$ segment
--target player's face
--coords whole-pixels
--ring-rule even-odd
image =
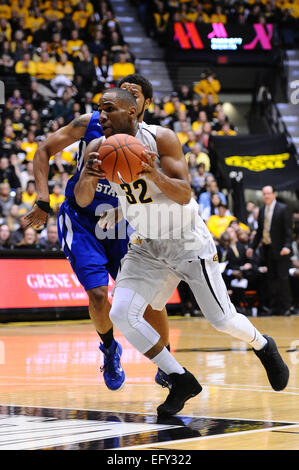
[[[121,88],[124,89],[131,93],[136,99],[137,105],[137,117],[139,121],[142,121],[145,110],[147,109],[150,103],[150,99],[145,100],[142,90],[141,86],[136,84],[125,82],[121,85],[120,89]]]
[[[132,107],[133,106],[126,107],[112,94],[114,93],[109,93],[101,97],[98,108],[100,115],[99,120],[106,138],[118,133],[124,133],[128,134],[135,135],[135,131],[134,120],[136,123],[136,108]]]

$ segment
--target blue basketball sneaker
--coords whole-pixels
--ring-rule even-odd
[[[166,387],[170,390],[172,385],[170,377],[164,372],[163,372],[159,367],[155,377],[155,382],[159,385],[163,387],[163,388]]]
[[[104,364],[100,369],[103,374],[104,380],[106,385],[109,389],[114,391],[119,390],[124,386],[125,378],[125,373],[121,366],[120,359],[122,352],[122,348],[120,344],[114,340],[109,348],[104,347],[103,343],[100,344],[99,349],[103,352],[104,356]]]

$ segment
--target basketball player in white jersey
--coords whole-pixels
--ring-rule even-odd
[[[148,304],[157,309],[164,307],[169,295],[181,280],[188,283],[204,315],[217,330],[227,333],[251,345],[255,353],[265,367],[271,386],[277,391],[286,388],[290,371],[282,359],[272,338],[261,334],[244,315],[237,313],[229,298],[220,271],[214,242],[205,224],[198,214],[198,205],[191,197],[187,165],[178,139],[172,131],[158,126],[148,126],[137,122],[137,106],[131,94],[115,89],[104,93],[100,100],[101,124],[106,138],[114,134],[123,133],[134,135],[151,149],[144,153],[147,159],[137,184],[112,184],[118,195],[123,215],[135,230],[128,253],[123,259],[117,278],[110,318],[131,344],[171,377],[172,387],[166,401],[158,407],[158,416],[174,415],[182,409],[186,400],[200,393],[201,387],[193,375],[181,366],[165,347],[158,333],[144,320],[143,315]],[[103,138],[90,142],[85,155],[86,166],[75,189],[77,204],[87,206],[93,198],[98,178],[105,175],[97,158],[97,152]],[[102,219],[102,228],[110,219],[110,214]]]

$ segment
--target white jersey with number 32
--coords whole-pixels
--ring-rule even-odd
[[[169,198],[160,190],[156,184],[146,178],[142,177],[131,183],[127,183],[121,184],[111,183],[111,185],[118,195],[124,217],[135,231],[134,236],[142,239],[179,240],[184,241],[185,249],[191,250],[195,252],[200,252],[200,256],[204,258],[209,258],[216,254],[216,248],[210,233],[204,222],[199,215],[199,207],[196,201],[192,197],[188,204],[182,205],[175,202]],[[136,136],[141,142],[157,155],[155,162],[156,167],[161,171],[160,158],[158,154],[156,140],[156,134],[157,126],[153,125],[148,125],[142,121],[139,126]]]

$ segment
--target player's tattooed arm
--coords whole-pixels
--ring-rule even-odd
[[[49,169],[49,160],[51,156],[55,155],[71,144],[74,143],[84,136],[92,114],[86,114],[77,118],[67,125],[59,129],[48,137],[45,141],[40,144],[38,149],[35,154],[33,162],[34,174],[37,190],[37,200],[49,203],[49,197],[48,179]],[[46,223],[47,217],[47,213],[35,205],[25,218],[28,225],[36,226],[40,226]]]
[[[80,175],[80,177],[74,188],[74,193],[77,204],[81,207],[87,207],[93,200],[98,182],[98,180],[105,177],[105,173],[101,169],[101,162],[98,158],[98,150],[103,139],[102,137],[97,139],[92,140],[88,145],[84,157],[84,167]]]
[[[90,120],[90,115],[88,114],[84,114],[86,115],[78,116],[80,117],[74,119],[70,124],[71,124],[73,128],[79,128],[81,127],[85,129],[87,128]]]

